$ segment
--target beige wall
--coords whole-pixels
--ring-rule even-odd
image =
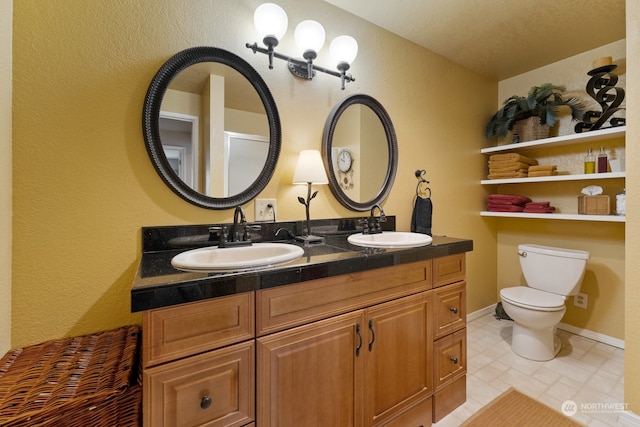
[[[637,188],[640,181],[640,170],[636,167],[628,167],[627,172],[627,189],[626,256],[627,262],[625,268],[626,281],[625,298],[625,354],[625,401],[630,404],[628,409],[640,415],[640,381],[636,380],[640,377],[640,309],[640,263],[636,260],[640,259],[640,193]],[[626,0],[627,28],[627,66],[628,74],[636,77],[629,79],[627,87],[627,117],[636,118],[640,116],[640,79],[636,78],[640,75],[640,2],[633,0]],[[627,154],[628,164],[636,166],[640,157],[640,122],[636,120],[629,120],[627,127]]]
[[[625,303],[625,223],[615,223],[504,219],[499,219],[498,224],[498,289],[525,283],[520,271],[517,250],[518,243],[531,243],[590,251],[590,256],[581,290],[588,294],[588,306],[586,310],[573,306],[573,299],[569,298],[563,322],[579,329],[583,329],[616,338],[622,343],[624,339],[624,310],[620,309]],[[592,61],[603,56],[611,56],[616,64],[620,65],[616,71],[619,75],[619,86],[626,87],[626,42],[622,40],[563,60],[500,82],[498,100],[502,101],[512,95],[526,95],[530,87],[548,82],[566,87],[568,96],[577,96],[591,109],[598,109],[593,100],[586,95],[585,86],[589,79],[587,72],[592,69]],[[580,181],[566,183],[536,184],[501,186],[499,191],[526,195],[537,201],[550,201],[560,212],[577,213],[577,197],[583,187],[595,183]],[[624,155],[626,142],[622,138],[562,148],[559,153],[555,150],[542,149],[526,154],[539,160],[540,164],[557,164],[559,172],[582,173],[584,157],[588,148],[592,146],[596,153],[600,145],[604,146],[609,154]],[[610,197],[612,202],[625,185],[624,178],[597,182]],[[574,123],[566,113],[553,131],[553,135],[573,134]]]
[[[408,230],[416,182],[414,170],[425,169],[433,191],[435,233],[474,239],[475,250],[468,257],[470,311],[495,303],[496,245],[493,228],[478,216],[484,195],[479,183],[485,169],[478,156],[485,121],[496,104],[497,84],[455,65],[445,59],[322,2],[289,0],[280,2],[287,11],[292,27],[278,49],[294,52],[292,32],[296,22],[312,16],[324,24],[329,39],[347,30],[360,41],[360,53],[351,70],[357,80],[341,92],[338,78],[321,74],[310,82],[292,78],[283,61],[276,61],[275,70],[268,70],[267,57],[254,54],[243,45],[256,40],[252,16],[260,0],[216,1],[134,0],[115,2],[88,2],[77,0],[58,0],[54,2],[16,2],[14,20],[14,208],[13,289],[13,346],[19,346],[65,335],[73,335],[140,321],[140,316],[129,312],[129,290],[140,255],[140,227],[147,226],[231,221],[232,210],[212,211],[195,207],[179,199],[162,182],[151,165],[143,143],[140,118],[145,92],[155,72],[172,54],[192,46],[211,45],[232,51],[251,63],[263,77],[274,95],[282,121],[283,149],[272,180],[260,197],[277,198],[279,220],[304,219],[304,210],[296,199],[305,192],[303,187],[290,185],[297,153],[304,148],[320,148],[323,125],[332,107],[347,95],[361,92],[374,96],[385,106],[395,125],[399,146],[399,170],[392,192],[384,205],[385,213],[397,216],[398,229]],[[324,185],[311,210],[314,219],[359,215],[342,207]],[[320,53],[319,65],[329,54],[326,46]],[[253,202],[244,207],[252,218]]]
[[[11,111],[12,89],[12,0],[0,2],[0,354],[4,354],[11,346],[11,246],[12,236],[11,229],[12,223],[11,219],[12,207],[12,134]]]

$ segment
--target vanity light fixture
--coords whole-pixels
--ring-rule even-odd
[[[299,23],[294,32],[296,44],[302,53],[302,59],[295,58],[277,52],[273,49],[278,45],[279,41],[286,32],[288,24],[288,19],[285,11],[279,6],[273,3],[263,3],[254,11],[254,24],[266,48],[258,46],[257,42],[252,44],[246,43],[246,47],[252,50],[254,53],[259,52],[269,56],[269,69],[273,69],[273,57],[286,60],[291,73],[300,78],[311,80],[315,75],[315,70],[341,78],[341,90],[345,89],[345,83],[355,81],[354,77],[347,73],[358,52],[358,43],[353,37],[346,35],[336,37],[330,44],[330,54],[338,71],[334,71],[317,65],[313,63],[317,56],[318,51],[323,47],[325,39],[325,31],[321,24],[312,20],[306,20]]]
[[[302,197],[298,197],[298,201],[306,207],[306,230],[303,236],[297,236],[296,240],[304,242],[306,244],[323,242],[323,238],[311,235],[310,220],[310,201],[317,196],[318,191],[311,193],[312,184],[328,184],[328,180],[319,150],[302,150],[299,155],[293,178],[293,184],[307,184],[307,196],[306,200]]]

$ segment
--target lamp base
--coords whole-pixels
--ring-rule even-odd
[[[303,242],[305,246],[315,244],[319,244],[324,243],[325,239],[324,238],[319,236],[308,235],[306,236],[297,236],[295,237],[296,241],[298,241]]]

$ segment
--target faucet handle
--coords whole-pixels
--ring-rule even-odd
[[[209,231],[210,233],[215,232],[217,232],[218,238],[219,244],[218,242],[218,247],[222,248],[226,246],[227,229],[227,225],[222,225],[220,226],[211,226],[209,227]]]
[[[363,229],[362,233],[364,234],[368,234],[369,232],[369,219],[367,218],[362,218],[364,219],[359,219],[357,222],[362,225]]]
[[[261,226],[259,225],[253,224],[255,225],[250,225],[247,223],[245,223],[244,230],[243,239],[241,240],[246,241],[250,240],[250,232],[253,231],[257,231],[261,230]]]

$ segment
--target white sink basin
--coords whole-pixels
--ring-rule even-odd
[[[424,234],[408,232],[384,232],[377,234],[353,234],[348,237],[348,242],[354,245],[366,247],[383,248],[408,248],[424,246],[431,244],[433,240],[431,236]]]
[[[283,243],[268,243],[255,243],[251,246],[229,247],[225,248],[209,247],[190,250],[176,255],[171,261],[172,266],[180,270],[192,272],[233,272],[272,266],[294,260],[303,255],[303,249],[295,245]]]

